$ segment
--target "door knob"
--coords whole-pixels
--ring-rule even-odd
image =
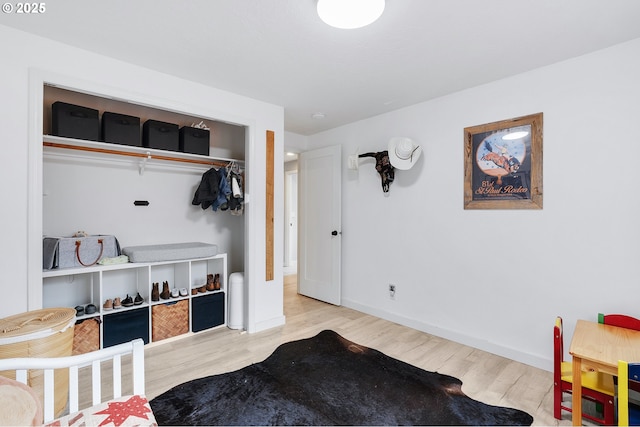
[[[335,230],[331,232],[332,237],[333,236],[337,236],[338,234],[339,233]]]

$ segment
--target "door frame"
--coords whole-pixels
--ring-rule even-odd
[[[55,72],[34,68],[29,70],[28,132],[27,225],[27,311],[43,308],[42,251],[43,221],[42,209],[43,205],[43,96],[43,87],[47,84],[92,95],[129,101],[181,114],[211,117],[210,111],[200,111],[203,107],[195,107],[191,110],[187,109],[178,109],[170,101],[143,93],[132,93],[126,89]],[[263,216],[257,216],[258,212],[247,202],[244,207],[244,222],[245,232],[243,249],[245,273],[244,325],[248,332],[257,332],[256,311],[256,283],[249,277],[263,277],[265,274],[258,274],[251,249],[255,238],[253,223],[264,222]],[[253,181],[257,179],[248,168],[256,161],[256,152],[253,147],[256,139],[256,123],[254,119],[226,114],[221,114],[212,119],[227,122],[246,127],[245,144],[246,185],[250,188]]]
[[[292,238],[291,233],[291,213],[294,208],[297,212],[297,202],[295,207],[291,207],[291,202],[293,191],[290,184],[291,175],[298,174],[297,160],[286,163],[295,163],[296,165],[295,169],[286,170],[286,165],[285,168],[285,215],[284,222],[285,220],[284,229],[284,267],[291,267],[292,264],[297,263],[297,244],[295,251],[292,251],[291,246],[291,242]],[[297,213],[296,215],[296,242],[297,240]],[[296,253],[295,260],[292,256],[294,252]]]

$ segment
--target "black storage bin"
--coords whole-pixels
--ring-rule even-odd
[[[179,137],[179,147],[182,152],[202,155],[209,156],[210,133],[209,130],[185,126],[180,128]]]
[[[179,125],[153,120],[147,120],[143,126],[143,146],[149,148],[175,151],[179,151]]]
[[[211,294],[192,298],[192,331],[196,332],[200,331],[224,324],[225,312],[225,295],[223,291]]]
[[[134,146],[142,146],[140,122],[140,118],[138,117],[110,112],[104,112],[102,116],[101,126],[102,132],[102,140],[106,142]]]
[[[107,347],[127,342],[137,338],[142,338],[145,344],[149,343],[149,311],[148,307],[129,310],[125,310],[121,312],[103,316],[103,347]]]
[[[87,140],[98,141],[100,136],[99,114],[98,110],[57,101],[52,104],[52,134],[56,136]]]

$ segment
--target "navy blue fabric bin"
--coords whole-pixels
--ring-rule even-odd
[[[197,332],[224,324],[225,316],[225,295],[223,291],[211,294],[193,297],[191,301],[192,303],[192,331]]]
[[[137,338],[142,338],[145,344],[149,343],[149,307],[143,307],[136,309],[128,310],[103,316],[103,347],[107,347],[128,342]]]

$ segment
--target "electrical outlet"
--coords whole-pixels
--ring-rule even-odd
[[[388,286],[389,292],[389,296],[391,299],[395,299],[396,285],[390,283]]]

